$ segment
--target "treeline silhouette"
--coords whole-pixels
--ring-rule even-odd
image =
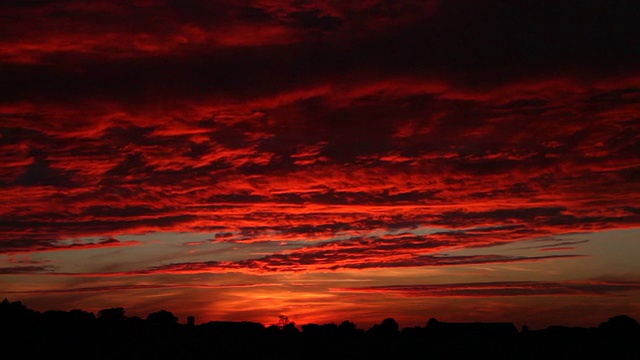
[[[401,328],[393,318],[387,318],[365,330],[346,320],[339,324],[306,324],[299,327],[282,315],[278,324],[267,326],[252,322],[213,321],[196,325],[193,318],[182,324],[170,311],[162,310],[151,313],[145,318],[125,316],[125,308],[112,308],[101,310],[96,314],[78,309],[68,311],[50,310],[43,312],[31,310],[21,302],[5,299],[0,305],[0,341],[4,354],[14,354],[11,358],[24,359],[331,359],[467,359],[473,358],[504,359],[640,359],[640,326],[636,320],[626,315],[617,315],[592,328],[553,326],[540,330],[529,330],[525,325],[520,331],[511,323],[489,323],[485,322],[449,323],[432,318],[423,326]]]

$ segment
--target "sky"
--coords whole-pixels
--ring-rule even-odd
[[[403,327],[422,326],[432,317],[442,321],[507,321],[539,329],[550,325],[595,326],[620,313],[640,319],[640,65],[640,8],[635,1],[316,0],[145,0],[131,1],[25,0],[0,3],[0,296],[40,311],[123,307],[130,317],[167,309],[183,321],[194,315],[197,323],[218,320],[276,323],[280,314],[297,324],[351,321],[363,330],[391,316]]]

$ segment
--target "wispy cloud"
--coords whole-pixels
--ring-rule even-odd
[[[573,2],[519,2],[504,8],[499,2],[458,1],[250,1],[87,1],[3,1],[0,46],[0,257],[5,275],[30,273],[117,276],[102,269],[116,269],[123,274],[186,273],[300,273],[464,265],[473,264],[576,259],[588,244],[570,241],[540,245],[538,252],[474,254],[472,250],[528,240],[640,227],[640,144],[640,69],[638,9],[629,2],[595,1],[580,5],[580,17]],[[209,241],[184,239],[185,246],[139,251],[145,240],[125,241],[126,236],[165,233],[212,234]],[[66,270],[89,250],[141,256],[125,265]],[[46,264],[11,264],[7,259],[15,254],[53,260]],[[213,252],[220,247],[238,252],[224,257]],[[470,250],[458,256],[451,251]]]
[[[8,291],[9,294],[57,294],[95,292],[108,292],[117,291],[140,290],[167,289],[173,289],[177,288],[184,289],[226,289],[241,288],[264,287],[281,286],[281,284],[269,283],[259,283],[257,284],[226,284],[216,285],[194,284],[143,284],[121,285],[100,286],[88,287],[80,287],[60,289],[44,289],[17,291]]]
[[[515,296],[553,296],[564,295],[568,296],[595,295],[602,296],[621,292],[640,291],[640,283],[634,282],[607,282],[597,281],[547,282],[525,281],[523,282],[494,282],[424,285],[407,285],[343,288],[335,288],[331,291],[340,292],[387,293],[391,295],[413,297],[492,297]]]

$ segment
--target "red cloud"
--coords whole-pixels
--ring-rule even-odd
[[[580,37],[559,27],[523,29],[493,5],[410,1],[394,4],[378,1],[345,4],[326,1],[309,3],[260,1],[251,6],[222,1],[182,5],[102,2],[89,4],[73,2],[5,5],[7,34],[0,41],[0,115],[3,124],[0,130],[0,252],[23,252],[124,245],[120,243],[68,245],[66,239],[166,231],[219,233],[215,242],[306,244],[304,248],[263,258],[212,266],[270,271],[447,264],[448,259],[416,256],[411,249],[478,247],[567,233],[640,226],[640,189],[637,184],[640,100],[636,57],[627,43],[638,22],[624,10],[602,38]],[[510,47],[503,58],[485,44],[509,44],[521,39],[523,49],[536,50],[525,56]],[[548,50],[541,51],[529,37],[553,30]],[[521,4],[530,20],[547,19],[542,9]],[[449,230],[429,236],[399,235],[433,228]],[[584,15],[602,27],[601,13],[589,7]],[[558,4],[551,17],[571,12]],[[474,13],[498,20],[489,26]],[[498,258],[475,258],[471,261],[512,261]],[[176,267],[208,269],[207,263]],[[464,28],[469,24],[481,24],[471,34]],[[501,22],[514,31],[495,28]],[[323,264],[327,253],[336,261]],[[554,53],[561,63],[544,55]],[[457,11],[465,5],[474,11]]]
[[[413,274],[420,271],[459,272],[484,264],[532,262],[523,267],[544,270],[547,261],[563,270],[584,253],[595,259],[587,271],[625,278],[636,269],[626,264],[607,266],[623,248],[601,253],[595,249],[618,241],[587,234],[576,240],[564,240],[571,234],[640,227],[640,85],[637,6],[631,2],[593,0],[576,9],[571,2],[514,2],[505,8],[500,2],[458,1],[332,1],[263,0],[251,1],[74,1],[2,1],[0,45],[0,253],[5,255],[0,274],[10,278],[11,291],[49,306],[62,298],[66,307],[85,299],[96,309],[113,301],[129,301],[139,310],[173,302],[187,314],[200,307],[204,317],[257,318],[296,307],[303,319],[333,319],[336,314],[355,315],[372,323],[381,312],[416,322],[415,314],[438,310],[438,298],[445,297],[443,313],[463,318],[472,311],[492,321],[508,313],[520,317],[556,319],[561,311],[582,323],[605,311],[632,310],[625,297],[639,288],[634,282],[506,282],[496,270],[496,282],[340,289],[328,294],[321,289],[289,293],[291,281],[329,283],[347,273],[374,278],[387,273]],[[259,286],[254,279],[275,277],[285,287],[225,296],[192,296],[196,284],[173,284],[165,279],[188,279],[202,283],[207,277],[250,278],[245,286]],[[101,257],[99,263],[73,262],[89,248],[92,254],[127,253],[121,258]],[[80,277],[104,277],[107,285],[79,286]],[[161,293],[162,297],[121,297],[128,290]],[[140,242],[119,240],[135,234],[151,251],[129,251]],[[522,300],[527,295],[557,296],[549,306],[538,298]],[[178,244],[160,246],[148,237],[164,240],[165,233]],[[43,278],[58,283],[61,290],[41,286]],[[620,294],[601,307],[602,295]],[[157,275],[164,285],[149,285]]]
[[[164,289],[178,289],[182,288],[191,289],[227,289],[242,288],[265,287],[281,286],[281,284],[267,283],[260,283],[258,284],[229,284],[213,285],[191,284],[147,285],[136,284],[130,285],[121,285],[101,286],[61,289],[43,289],[24,291],[10,291],[7,293],[32,294],[55,294],[66,293],[71,294],[75,293],[120,291],[135,290]]]
[[[410,297],[491,297],[514,296],[537,296],[564,295],[570,296],[591,295],[608,295],[614,293],[640,290],[640,284],[632,282],[603,282],[599,281],[545,282],[527,281],[529,282],[491,282],[429,285],[410,285],[388,286],[353,288],[337,288],[332,290],[338,292],[361,292],[386,293]]]
[[[38,239],[36,242],[31,239],[23,240],[25,239],[7,239],[2,243],[0,245],[0,253],[12,254],[59,251],[64,251],[111,248],[115,247],[136,246],[141,244],[137,241],[126,241],[124,242],[111,238],[97,242],[75,242],[70,244],[62,243],[53,240],[45,241]]]

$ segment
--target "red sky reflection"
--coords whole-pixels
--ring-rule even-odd
[[[131,316],[167,309],[182,318],[194,314],[198,320],[247,320],[273,324],[282,313],[298,324],[352,321],[364,328],[391,315],[403,326],[424,325],[430,316],[445,320],[515,321],[537,327],[557,323],[592,325],[620,313],[640,318],[640,66],[640,11],[626,2],[555,3],[451,1],[159,1],[28,1],[0,5],[4,23],[0,35],[0,286],[4,295],[39,310],[80,308],[93,311],[122,305]]]

